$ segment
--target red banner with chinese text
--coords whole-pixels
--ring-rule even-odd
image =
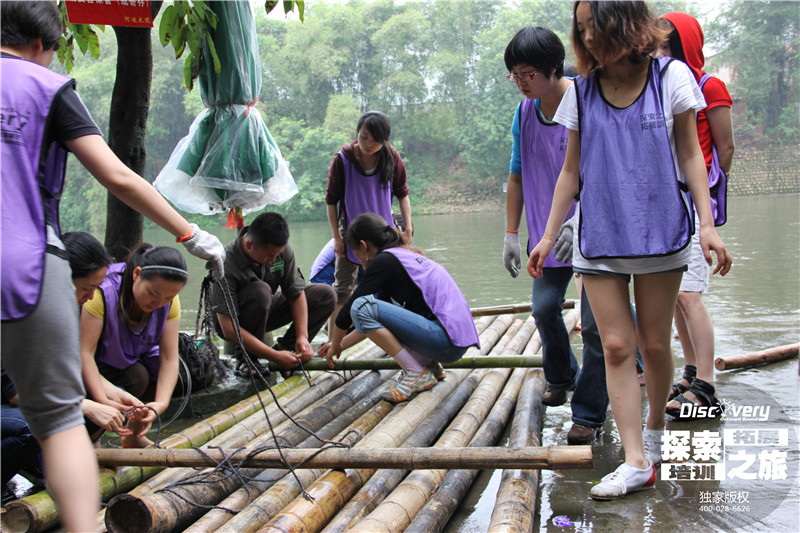
[[[153,27],[153,21],[149,1],[143,0],[66,0],[67,17],[70,23],[77,24],[89,24],[136,27]]]

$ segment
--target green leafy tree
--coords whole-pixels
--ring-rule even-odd
[[[720,51],[713,59],[713,66],[725,65],[731,67],[732,75],[730,89],[737,106],[743,105],[746,110],[747,121],[743,124],[737,124],[737,133],[751,125],[760,133],[775,139],[787,138],[791,142],[796,143],[798,135],[798,103],[800,95],[800,76],[798,72],[798,54],[800,50],[800,5],[796,2],[778,2],[774,1],[756,2],[737,0],[725,4],[718,16],[706,29],[707,41]]]
[[[146,159],[145,136],[149,112],[153,62],[150,28],[137,28],[113,26],[118,48],[115,82],[111,97],[108,133],[108,144],[120,160],[135,172],[144,176]],[[204,1],[175,0],[166,9],[159,25],[159,35],[162,45],[172,44],[177,60],[188,50],[184,63],[183,84],[191,91],[193,80],[198,75],[202,40],[208,44],[212,57],[206,59],[214,62],[215,70],[219,72],[219,63],[208,30],[216,26],[216,18]],[[123,258],[135,244],[142,241],[142,216],[112,195],[108,193],[105,244],[113,256]],[[72,24],[67,20],[65,3],[61,2],[66,29],[58,54],[59,61],[70,71],[74,64],[74,50],[76,43],[83,55],[88,51],[95,60],[100,57],[99,37],[92,25]],[[302,20],[304,5],[301,1],[288,0],[283,3],[285,12],[291,11],[296,5]],[[154,20],[162,7],[161,0],[149,3]],[[264,7],[270,11],[277,3],[268,1]],[[104,27],[98,26],[99,30],[104,31]]]

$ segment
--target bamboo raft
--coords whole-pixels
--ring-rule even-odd
[[[524,321],[512,313],[526,312],[503,306],[475,313],[482,349],[470,348],[461,367],[450,367],[444,380],[407,402],[393,405],[379,398],[394,372],[389,365],[377,371],[365,363],[386,355],[367,341],[346,354],[345,372],[309,371],[310,380],[298,374],[272,387],[274,398],[266,390],[163,440],[160,449],[131,450],[107,449],[97,451],[101,469],[101,497],[109,504],[98,516],[97,530],[114,532],[307,531],[442,531],[482,468],[504,469],[489,531],[529,531],[534,521],[539,468],[592,468],[590,446],[541,447],[542,394],[545,388],[540,356],[541,341],[531,317]],[[58,524],[58,512],[47,491],[8,503],[2,514],[3,532],[40,532]],[[527,359],[500,369],[479,361],[497,361],[507,353]],[[566,328],[573,330],[578,322],[579,308],[565,313]],[[497,446],[510,422],[511,432],[507,446]]]

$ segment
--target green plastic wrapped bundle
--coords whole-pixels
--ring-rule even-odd
[[[188,212],[210,214],[233,210],[244,214],[261,209],[268,204],[281,204],[298,192],[286,162],[256,107],[262,82],[255,23],[249,1],[221,1],[208,3],[218,18],[216,28],[211,35],[222,69],[216,74],[208,42],[204,40],[198,85],[205,108],[194,121],[187,136],[179,142],[169,161],[153,183],[157,189],[178,208]]]

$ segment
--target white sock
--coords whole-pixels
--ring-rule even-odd
[[[419,362],[410,351],[404,348],[394,356],[394,358],[402,369],[406,371],[418,372],[420,373],[424,372],[426,367]]]
[[[432,360],[425,356],[413,350],[407,349],[407,350],[417,362],[425,368],[430,367],[433,362]]]

